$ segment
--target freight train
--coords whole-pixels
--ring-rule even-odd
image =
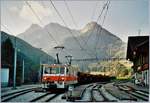
[[[79,69],[77,67],[69,66],[71,65],[55,64],[50,64],[52,65],[46,64],[42,64],[42,83],[44,84],[44,88],[63,88],[63,89],[67,88],[71,85],[77,84],[78,80],[77,82],[78,77],[77,79],[77,74]]]
[[[42,64],[42,78],[43,88],[49,88],[68,89],[69,86],[76,85],[82,85],[91,83],[96,82],[110,82],[110,81],[115,79],[115,77],[108,76],[102,75],[94,75],[87,73],[80,72],[79,68],[76,66],[67,65],[59,64],[50,64],[52,65],[46,64]]]

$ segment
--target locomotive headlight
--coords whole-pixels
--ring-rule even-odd
[[[61,80],[64,80],[66,78],[62,77]]]
[[[48,78],[44,77],[44,81],[45,80]]]

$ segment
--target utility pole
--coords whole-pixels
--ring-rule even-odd
[[[48,64],[50,64],[50,59],[48,54]]]
[[[41,66],[42,65],[41,60],[41,56],[42,56],[41,54],[39,60],[40,58],[40,71],[39,69],[40,73],[40,82],[42,82],[42,74],[43,76],[42,72],[43,74]],[[42,50],[42,48],[38,48],[41,50]]]
[[[110,44],[109,53],[109,69],[110,71],[112,60],[111,59],[112,55],[111,48],[112,50],[112,46]]]
[[[82,73],[83,71],[83,63],[82,62],[84,61],[81,61],[82,69]]]
[[[15,38],[15,42],[14,55],[14,66],[13,79],[13,89],[16,89],[16,67],[17,57],[17,53],[16,40],[16,36]]]
[[[139,29],[138,31],[138,35],[139,37],[141,33],[141,29]]]
[[[23,58],[22,67],[22,85],[24,82],[24,60]]]
[[[50,64],[50,59],[49,52],[45,52],[47,53],[47,64]]]

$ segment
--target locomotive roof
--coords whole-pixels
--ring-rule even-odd
[[[79,68],[71,66],[59,64],[42,64],[42,66],[48,67],[57,68],[61,67],[61,68],[65,67],[69,67],[70,70],[77,70],[78,72]]]
[[[52,65],[48,64],[41,64],[46,67],[52,67],[52,68],[56,67],[54,68],[59,67],[66,67],[68,65],[56,64],[50,64]]]

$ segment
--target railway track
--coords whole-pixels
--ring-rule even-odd
[[[93,84],[87,84],[89,85],[85,85],[79,86],[72,91],[72,94],[71,91],[66,92],[62,97],[62,99],[66,99],[66,101],[73,101],[71,102],[78,101],[82,101],[80,100],[84,97],[82,96],[87,97],[83,95],[88,94],[86,93],[85,93],[87,89],[91,87]],[[71,92],[71,96],[70,94]]]
[[[43,95],[31,100],[30,102],[34,102],[39,100],[45,97],[51,93],[45,93],[47,94],[43,94]]]
[[[89,85],[83,89],[81,93],[81,97],[83,97],[84,93],[85,93],[86,89],[94,85],[91,84]]]
[[[82,90],[82,95],[80,100],[74,100],[78,102],[78,101],[81,102],[90,101],[91,97],[90,99],[91,95],[90,90],[93,86],[93,84],[91,84],[87,86]]]
[[[49,102],[61,94],[56,93],[56,94],[51,93],[47,93],[45,94],[44,94],[30,101],[31,102]]]
[[[79,101],[86,102],[114,102],[114,100],[111,100],[104,95],[100,89],[101,89],[102,85],[103,84],[93,84],[95,85],[91,85],[85,88],[85,90],[83,94],[83,98]]]
[[[27,97],[28,98],[21,101],[34,102],[45,102],[58,101],[62,101],[62,96],[64,95],[65,91],[60,93],[56,92],[51,92],[53,91],[47,92],[36,92],[37,88],[36,86],[36,88],[32,88],[28,89],[20,90],[14,92],[6,93],[1,96],[1,101],[3,102],[20,101],[20,97],[21,98]],[[121,100],[116,97],[115,99],[111,93],[112,97],[107,95],[110,93],[106,94],[108,93],[104,93],[107,92],[103,89],[103,85],[105,84],[96,83],[92,84],[91,84],[79,87],[78,88],[77,90],[79,91],[77,97],[79,96],[82,98],[78,99],[75,97],[73,97],[73,101],[78,102],[114,102],[119,101]],[[148,101],[149,99],[149,92],[140,90],[136,90],[136,89],[131,87],[127,85],[117,84],[119,85],[114,85],[123,92],[124,92],[132,98],[127,99],[128,102],[128,100],[135,101]],[[65,98],[64,101],[67,101],[67,98]],[[76,90],[75,93],[77,92]]]
[[[91,91],[91,102],[114,102],[115,101],[116,103],[116,100],[111,100],[103,94],[102,90],[101,89],[102,85],[97,85],[93,87]]]
[[[137,90],[129,86],[125,85],[117,85],[117,86],[119,89],[124,91],[130,95],[134,98],[135,98],[139,101],[142,101],[140,100],[145,101],[149,101],[149,93],[147,91]]]
[[[116,100],[111,100],[105,96],[102,92],[103,91],[99,89],[103,86],[99,86],[98,90],[100,94],[103,98],[104,100],[102,101],[107,102],[114,102]]]
[[[31,88],[33,89],[28,89],[22,90],[15,92],[9,93],[1,96],[1,100],[2,102],[6,102],[12,99],[22,95],[33,91],[35,89]]]
[[[42,102],[40,101],[45,102],[49,102],[54,99],[61,94],[64,94],[62,92],[60,93],[55,93],[51,92],[43,93],[45,92],[41,93],[40,94],[41,95],[39,95],[36,94],[38,94],[35,90],[38,88],[29,88],[31,89],[19,90],[15,92],[5,94],[1,96],[1,101],[4,102],[8,102],[12,101],[17,100],[21,97],[22,98],[27,95],[28,95],[29,92],[30,96],[31,94],[34,95],[37,95],[32,97],[32,95],[31,97],[30,99],[28,97],[26,100],[26,102]],[[32,99],[31,99],[32,98],[34,98]]]
[[[55,95],[47,99],[45,102],[49,102],[61,94],[55,94]]]
[[[91,101],[89,102],[100,102],[104,101],[104,99],[102,95],[100,93],[98,89],[99,87],[98,86],[100,85],[96,85],[92,87],[91,92]]]

